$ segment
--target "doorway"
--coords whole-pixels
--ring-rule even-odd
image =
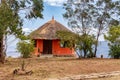
[[[52,40],[43,40],[43,54],[52,54]]]

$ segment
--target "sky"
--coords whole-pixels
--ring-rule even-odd
[[[26,20],[24,21],[23,30],[28,32],[32,30],[36,29],[41,26],[48,21],[52,19],[52,15],[53,16],[55,17],[53,18],[62,24],[67,27],[67,22],[63,17],[64,12],[65,14],[65,10],[63,8],[63,2],[67,1],[65,0],[44,0],[44,11],[42,12],[43,16],[43,19],[38,19]]]

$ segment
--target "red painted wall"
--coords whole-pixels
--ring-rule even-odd
[[[53,40],[52,43],[52,51],[53,55],[74,55],[74,51],[75,53],[74,49],[66,48],[64,48],[60,47],[60,40]],[[35,50],[35,54],[38,55],[39,53],[38,52],[38,48],[39,48],[42,55],[43,50],[43,40],[37,40],[37,44]]]
[[[39,54],[38,50],[39,48],[41,54],[43,51],[43,40],[37,40],[36,43],[37,41],[36,46],[34,51],[36,56],[37,55]]]
[[[60,45],[60,40],[53,40],[52,45],[53,43],[53,54],[56,55],[74,55],[74,50],[69,48],[62,48]]]

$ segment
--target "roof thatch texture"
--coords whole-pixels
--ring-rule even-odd
[[[51,21],[49,21],[40,27],[36,30],[31,33],[30,36],[32,39],[44,39],[49,40],[58,39],[56,36],[56,32],[59,31],[71,31],[64,26],[55,20],[54,19],[53,17]]]

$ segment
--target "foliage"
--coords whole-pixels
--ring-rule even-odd
[[[32,51],[33,53],[34,50],[34,45],[32,41],[28,42],[29,41],[20,41],[17,45],[17,49],[21,54],[23,58],[26,58],[30,57]]]
[[[5,57],[4,50],[5,52],[4,46],[5,44],[4,39],[6,36],[7,35],[11,34],[16,36],[18,38],[23,39],[24,35],[23,31],[22,33],[22,28],[23,22],[25,18],[28,19],[36,18],[40,17],[38,18],[43,18],[43,16],[41,12],[43,11],[43,0],[0,0],[0,62],[4,62],[5,58],[3,57]],[[22,18],[21,16],[22,14]]]
[[[65,41],[66,42],[66,46],[64,47],[75,48],[75,44],[77,41],[77,39],[75,39],[79,36],[77,35],[76,34],[69,31],[57,31],[56,36],[61,39],[61,41],[62,45]]]
[[[4,59],[5,55],[4,48],[3,46],[4,46],[3,42],[4,44],[3,40],[5,36],[5,35],[9,34],[13,34],[11,33],[16,34],[18,34],[16,33],[23,34],[21,33],[22,31],[21,27],[17,26],[20,24],[18,24],[19,20],[18,22],[19,17],[18,16],[15,18],[12,10],[6,3],[2,3],[1,5],[0,3],[0,46],[1,44],[0,49],[0,62],[1,62],[5,63],[4,62],[5,57]],[[16,31],[17,30],[19,31]]]
[[[78,47],[79,45],[79,50],[83,52],[84,52],[84,57],[88,56],[86,55],[89,54],[93,55],[93,54],[91,46],[92,47],[93,44],[94,46],[93,41],[94,43],[92,36],[90,36],[91,27],[93,27],[92,23],[93,21],[91,11],[93,7],[90,6],[90,4],[89,0],[82,0],[79,2],[74,1],[76,0],[67,0],[67,3],[64,4],[64,7],[66,11],[64,15],[63,15],[65,19],[69,20],[68,21],[68,24],[74,32],[81,35],[82,36],[79,36],[77,44]],[[75,37],[74,39],[76,39]]]
[[[85,34],[90,35],[90,31],[91,33],[92,29],[97,28],[97,31],[95,35],[94,33],[95,39],[96,37],[96,42],[94,52],[94,56],[96,56],[97,49],[99,36],[105,32],[111,24],[112,25],[117,25],[119,24],[120,16],[120,1],[116,0],[112,1],[114,0],[81,0],[77,2],[76,0],[67,0],[67,1],[64,5],[64,7],[66,11],[64,15],[63,15],[66,20],[67,18],[69,27],[71,27],[75,33],[81,34],[83,35]],[[118,16],[116,17],[113,16]]]
[[[28,19],[35,18],[39,18],[37,17],[42,18],[43,16],[41,12],[43,11],[43,0],[1,0],[1,4],[6,3],[7,3],[7,5],[11,8],[14,13],[15,16],[17,16],[22,13],[23,14],[26,16],[24,17]]]
[[[120,25],[116,26],[112,26],[109,28],[108,35],[104,35],[105,39],[109,41],[111,43],[115,43],[115,42],[120,40],[118,39],[120,36]]]
[[[106,40],[110,41],[109,42],[109,48],[110,46],[109,55],[113,58],[120,58],[120,25],[118,26],[114,26],[110,27],[109,32],[108,30],[108,35],[106,35],[104,36]]]
[[[92,11],[93,16],[95,20],[94,23],[98,29],[97,36],[96,35],[97,43],[95,49],[95,55],[97,51],[98,41],[99,36],[105,32],[106,32],[106,30],[110,27],[108,26],[114,25],[118,25],[119,23],[120,17],[119,19],[120,15],[120,1],[116,0],[117,1],[109,0],[103,0],[99,1],[101,0],[96,0],[96,3],[94,7],[96,8]],[[113,17],[116,16],[118,17]]]
[[[110,56],[113,58],[117,59],[120,58],[120,42],[119,44],[115,44],[110,46],[109,55]]]
[[[9,33],[21,33],[21,29],[20,26],[18,26],[19,24],[18,23],[19,22],[19,17],[18,16],[16,16],[16,19],[11,8],[5,3],[4,4],[1,4],[1,6],[0,6],[0,37],[2,37],[3,36],[3,34],[7,34],[9,32]],[[18,30],[18,32],[15,32],[15,30]],[[18,26],[18,27],[17,26]],[[8,28],[9,27],[9,28]]]
[[[84,56],[82,55],[79,54],[81,53],[77,53],[77,54],[79,57],[85,57],[83,58],[88,57],[90,58],[93,57],[93,48],[92,47],[94,43],[95,45],[95,42],[94,37],[86,34],[80,35],[76,34],[72,32],[62,31],[58,31],[57,33],[57,37],[61,39],[61,43],[67,42],[67,43],[66,47],[73,48],[76,50],[79,50],[84,52]]]
[[[93,26],[91,25],[89,25],[92,21],[91,15],[89,11],[90,7],[88,6],[89,4],[90,3],[86,0],[83,1],[83,0],[80,1],[82,2],[78,3],[76,2],[75,4],[75,0],[67,0],[67,3],[64,4],[64,8],[66,11],[63,15],[66,20],[67,18],[69,27],[71,27],[71,29],[75,32],[79,33],[80,35],[80,33],[83,34],[88,34],[89,33],[88,29]]]
[[[83,55],[84,59],[86,57],[90,58],[94,57],[93,49],[93,45],[95,45],[95,40],[94,36],[88,35],[89,34],[84,34],[82,35],[81,35],[78,41],[78,47],[80,51],[84,52],[84,57]]]
[[[16,0],[1,0],[0,7],[0,28],[1,26],[0,31],[0,36],[2,36],[6,34],[14,34],[16,37],[21,38],[22,33],[23,35],[22,30],[22,26],[23,18],[20,17],[21,13],[22,11],[23,12],[23,11],[25,12],[23,13],[21,14],[26,14],[25,15],[25,18],[29,19],[34,18],[40,17],[41,18],[43,17],[41,13],[43,9],[43,7],[42,0],[31,0],[33,1],[29,0],[18,1]],[[29,4],[29,6],[27,5],[25,4]],[[26,11],[23,10],[29,10],[27,11]]]

